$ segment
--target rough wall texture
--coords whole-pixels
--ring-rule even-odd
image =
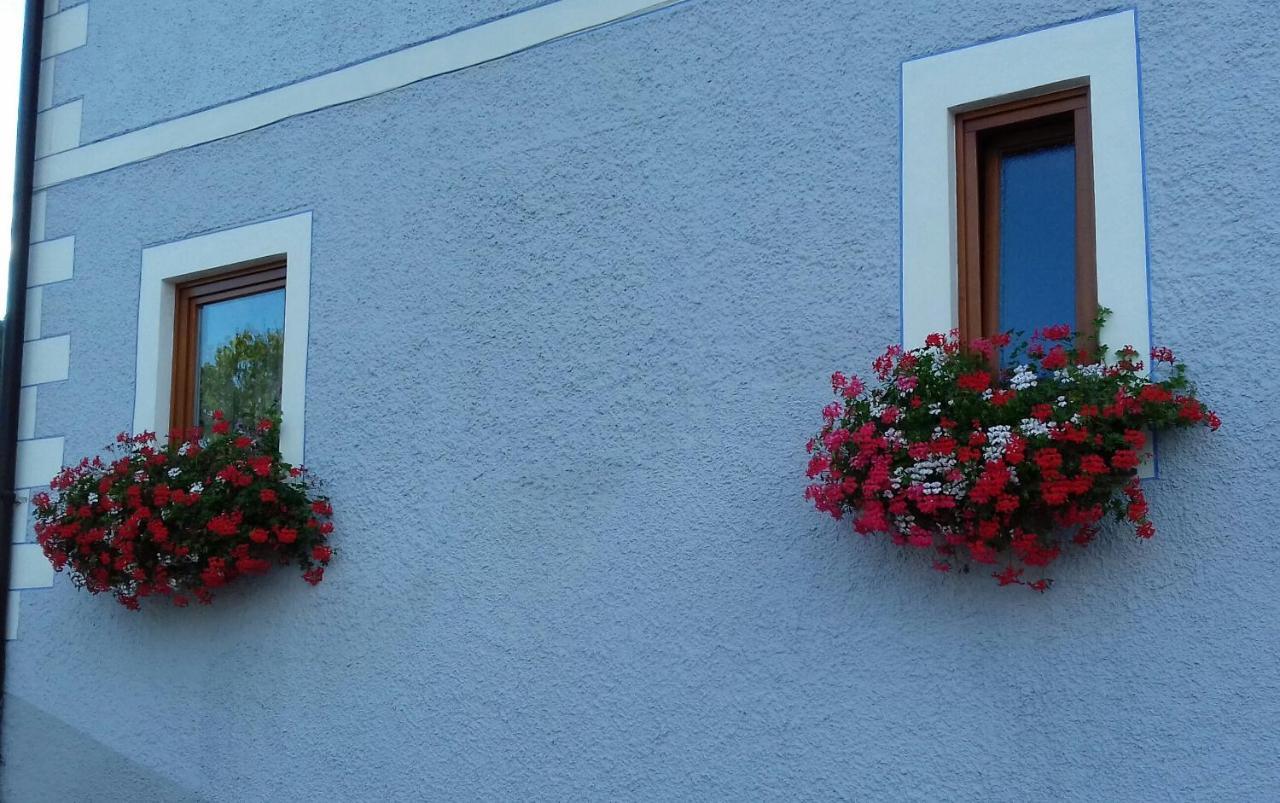
[[[36,434],[66,434],[68,457],[91,452],[131,422],[140,248],[307,208],[315,212],[306,456],[338,504],[340,559],[316,590],[287,573],[223,596],[213,609],[130,612],[59,583],[22,596],[22,638],[10,644],[8,693],[25,711],[5,720],[5,788],[72,796],[87,772],[121,801],[168,788],[203,800],[622,799],[1273,799],[1277,793],[1280,606],[1275,597],[1277,472],[1270,452],[1280,378],[1245,361],[1265,352],[1277,321],[1280,49],[1280,18],[1253,4],[1153,2],[1140,10],[1154,335],[1186,357],[1226,425],[1220,434],[1162,441],[1162,476],[1148,493],[1162,534],[1149,544],[1123,537],[1057,565],[1051,594],[1010,593],[979,577],[945,576],[812,512],[801,499],[803,452],[834,367],[861,368],[898,333],[898,97],[901,60],[1103,11],[1095,2],[953,2],[945,13],[888,2],[691,3],[382,96],[58,187],[49,195],[49,236],[77,235],[76,279],[45,289],[44,334],[72,333],[71,380],[42,390]],[[39,751],[41,714],[66,724],[58,741],[124,758],[82,765],[53,750]]]

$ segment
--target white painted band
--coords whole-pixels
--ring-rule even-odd
[[[12,531],[12,542],[17,543],[25,542],[27,538],[31,506],[29,500],[24,495],[20,495],[14,505]]]
[[[39,546],[33,543],[11,544],[11,575],[10,590],[15,590],[51,587],[55,571]]]
[[[19,440],[33,439],[35,435],[35,421],[37,397],[37,390],[35,386],[21,388],[20,395],[18,435]]]
[[[82,117],[82,100],[75,100],[38,113],[37,118],[36,149],[37,158],[43,158],[56,153],[73,149],[79,147]]]
[[[36,187],[45,187],[199,144],[211,142],[306,113],[383,93],[409,84],[504,57],[545,43],[672,4],[680,0],[561,0],[299,82],[40,159],[36,166]]]
[[[47,201],[48,192],[40,192],[33,195],[32,199],[31,222],[31,243],[41,242],[45,239],[46,229]]]
[[[42,326],[42,311],[43,287],[34,287],[27,290],[27,304],[25,313],[24,332],[24,341],[36,340],[40,337]]]
[[[49,108],[53,105],[54,87],[54,76],[56,59],[46,58],[41,63],[39,75],[38,109],[42,111]]]
[[[47,59],[84,45],[87,41],[88,19],[88,4],[81,4],[46,17],[44,24],[42,47],[42,58]]]
[[[15,486],[19,489],[47,486],[62,468],[64,441],[62,437],[21,441],[18,442],[17,451],[16,479]]]
[[[27,387],[46,383],[65,380],[69,377],[70,334],[54,337],[27,341],[24,345],[22,369],[22,386]]]
[[[55,240],[39,242],[31,246],[29,261],[28,288],[67,280],[73,276],[75,241],[75,237],[66,237]]]

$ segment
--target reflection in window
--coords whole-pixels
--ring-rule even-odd
[[[278,261],[222,273],[178,285],[176,296],[173,381],[171,400],[171,429],[185,433],[193,427],[210,427],[213,412],[220,411],[233,426],[253,427],[260,420],[279,411],[282,393],[286,266]]]
[[[210,424],[213,411],[220,409],[231,423],[251,426],[280,407],[285,291],[281,289],[203,305],[199,312],[199,363],[196,379],[196,424],[203,427]]]

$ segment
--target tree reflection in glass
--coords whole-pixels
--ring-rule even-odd
[[[199,426],[209,426],[213,411],[220,410],[233,426],[253,427],[259,420],[280,409],[285,290],[278,290],[202,305],[199,316],[198,365],[196,380],[196,421]]]

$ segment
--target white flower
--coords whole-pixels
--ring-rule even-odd
[[[1012,439],[1012,428],[1007,425],[997,425],[988,428],[986,432],[988,443],[983,450],[984,460],[988,462],[995,462],[1003,458],[1006,447]]]
[[[1037,385],[1037,378],[1035,373],[1026,365],[1019,365],[1010,380],[1010,384],[1016,390],[1024,390]]]
[[[1033,436],[1048,435],[1050,431],[1050,426],[1046,423],[1034,418],[1026,418],[1021,421],[1019,427],[1022,432],[1029,437]]]
[[[167,472],[168,477],[172,478],[176,478],[180,473],[180,469],[177,467],[172,467]]]
[[[190,443],[183,443],[178,450],[178,454],[185,456],[189,451],[190,447]]]
[[[99,501],[99,494],[95,492],[90,492],[87,498],[89,505],[96,505]]]
[[[202,483],[196,482],[191,486],[190,491],[191,493],[198,494],[202,493],[203,489]]]

